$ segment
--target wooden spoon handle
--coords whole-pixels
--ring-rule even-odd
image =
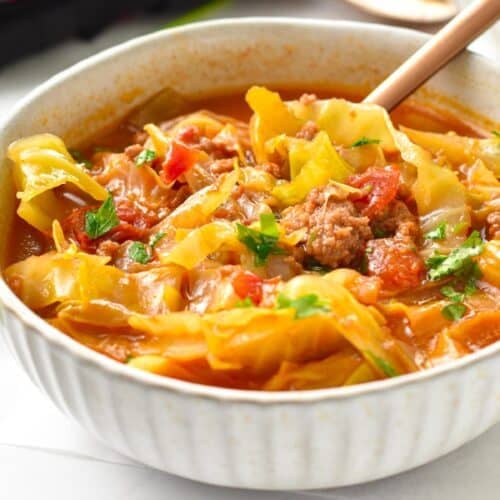
[[[447,24],[422,47],[385,80],[366,98],[364,102],[377,104],[390,111],[398,104],[432,76],[462,50],[473,40],[482,33],[500,17],[500,0],[477,0],[466,8]]]

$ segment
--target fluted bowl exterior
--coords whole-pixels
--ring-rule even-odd
[[[353,387],[289,393],[267,393],[205,387],[130,369],[84,347],[44,322],[17,299],[4,282],[0,280],[3,334],[10,349],[34,383],[61,409],[118,452],[155,468],[206,483],[256,489],[312,489],[355,484],[395,474],[440,457],[485,431],[500,419],[500,348],[498,343],[460,360],[420,373]],[[328,82],[372,86],[424,41],[426,36],[407,30],[354,23],[280,19],[248,19],[203,23],[143,37],[93,57],[58,75],[28,96],[13,112],[0,131],[0,178],[8,179],[9,164],[3,159],[7,143],[21,136],[42,131],[56,132],[71,143],[108,125],[167,84],[193,95],[212,93],[215,89],[240,88],[255,83],[309,85]],[[453,108],[452,98],[498,121],[499,93],[484,94],[495,87],[500,69],[476,56],[465,54],[429,83],[420,98],[431,101],[444,94],[441,104]],[[6,212],[13,212],[13,189],[8,182],[0,183]]]

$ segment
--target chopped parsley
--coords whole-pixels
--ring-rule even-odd
[[[277,309],[291,308],[295,309],[295,319],[301,319],[324,313],[330,312],[331,310],[327,303],[323,301],[315,294],[309,294],[301,296],[296,299],[292,299],[282,294],[280,294],[277,299]]]
[[[436,228],[430,231],[425,234],[425,239],[437,241],[437,240],[441,240],[445,239],[446,235],[447,223],[445,222],[441,222]]]
[[[284,254],[287,252],[278,245],[279,235],[279,229],[274,214],[260,214],[260,221],[261,231],[256,230],[239,223],[236,223],[238,239],[255,255],[255,266],[261,266],[265,264],[269,255],[277,255]]]
[[[500,132],[495,130],[492,130],[491,133],[495,136],[500,138]]]
[[[237,308],[248,308],[253,307],[256,305],[255,304],[250,297],[246,297],[245,299],[239,300],[236,302],[234,307]]]
[[[465,298],[465,293],[463,293],[459,292],[449,285],[445,286],[440,289],[441,294],[453,302],[457,302],[455,303],[462,302]]]
[[[97,210],[85,212],[85,233],[92,239],[97,239],[105,234],[115,227],[119,225],[120,221],[116,213],[116,210],[112,196],[110,194],[107,199],[103,203]]]
[[[454,285],[459,284],[464,287],[462,292],[458,291],[455,286],[449,285],[443,286],[440,290],[441,294],[452,302],[445,306],[441,311],[444,317],[450,320],[457,320],[463,317],[467,310],[467,306],[463,303],[466,297],[474,294],[477,290],[476,281],[480,278],[482,274],[477,263],[473,261],[471,257],[478,255],[484,247],[484,244],[476,230],[462,245],[453,251],[447,256],[434,256],[430,267],[434,266],[428,274],[431,279],[438,279],[442,277],[451,276],[455,277]],[[432,271],[437,271],[436,278],[431,276]],[[429,267],[429,259],[427,263]]]
[[[381,141],[378,139],[372,139],[365,136],[363,136],[352,144],[351,144],[350,148],[354,148],[367,145],[374,144],[380,144]]]
[[[135,165],[139,167],[147,163],[149,163],[153,161],[156,157],[156,152],[153,150],[147,149],[145,149],[135,157]]]
[[[365,353],[376,365],[387,377],[395,377],[399,375],[399,374],[395,367],[391,363],[384,359],[377,356],[371,351],[367,350]]]
[[[73,149],[69,151],[71,155],[77,163],[81,164],[84,168],[89,169],[93,167],[92,163],[85,157],[81,151]]]
[[[428,275],[430,280],[436,280],[453,275],[462,278],[467,278],[468,275],[477,275],[478,268],[474,264],[471,258],[478,255],[484,250],[484,243],[478,231],[473,231],[466,241],[447,255],[443,255],[436,253],[427,259],[426,264],[429,270]]]
[[[142,264],[146,264],[151,261],[151,256],[145,244],[138,241],[134,241],[130,246],[127,253],[130,258],[136,262]]]
[[[157,246],[160,241],[166,236],[166,233],[164,232],[160,232],[151,236],[149,243],[150,248],[153,249]]]
[[[441,312],[445,318],[455,321],[462,318],[465,313],[467,309],[463,303],[452,303],[442,308]]]

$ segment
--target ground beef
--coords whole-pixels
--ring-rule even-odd
[[[312,121],[308,121],[300,130],[296,135],[297,138],[304,139],[309,141],[313,140],[319,131],[320,130],[318,126]]]
[[[226,173],[228,173],[234,170],[234,158],[228,158],[226,159],[222,159],[216,160],[210,163],[209,168],[210,173],[216,176]]]
[[[289,179],[289,169],[288,165],[271,162],[267,162],[255,166],[256,169],[261,170],[268,173],[272,175],[277,179]]]
[[[130,160],[134,161],[137,156],[142,152],[143,148],[143,146],[139,144],[135,144],[130,146],[128,146],[124,151],[124,153]]]
[[[382,214],[378,215],[371,220],[370,225],[373,232],[376,237],[398,236],[399,238],[408,239],[413,241],[417,241],[420,231],[418,220],[416,216],[412,214],[404,202],[396,200],[389,204]]]
[[[358,212],[353,203],[347,200],[332,187],[328,186],[320,188],[315,188],[309,194],[304,203],[293,206],[283,212],[281,223],[287,234],[306,227],[307,232],[303,245],[306,254],[312,257],[321,264],[333,268],[349,265],[357,260],[364,251],[366,242],[374,237],[369,225],[369,219]]]
[[[490,240],[496,239],[500,239],[500,211],[496,211],[489,214],[486,219],[487,227],[487,235]]]

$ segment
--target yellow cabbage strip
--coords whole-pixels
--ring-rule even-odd
[[[206,111],[200,111],[185,116],[181,119],[175,121],[174,125],[165,132],[168,136],[175,137],[180,130],[185,128],[188,126],[194,126],[199,129],[201,135],[212,139],[218,135],[223,129],[225,125],[219,118],[219,115]],[[232,118],[227,118],[227,122],[233,122]]]
[[[349,378],[363,363],[363,359],[358,352],[351,348],[346,348],[340,352],[332,355],[322,360],[309,362],[302,364],[297,364],[286,362],[282,363],[279,372],[272,377],[264,386],[263,389],[271,391],[294,390],[309,390],[332,387],[342,386]]]
[[[264,162],[268,159],[265,147],[266,142],[270,139],[278,135],[283,134],[293,136],[297,133],[305,122],[300,120],[295,117],[292,111],[281,99],[278,93],[269,90],[263,87],[254,86],[247,91],[246,98],[247,102],[254,113],[250,123],[250,134],[252,146],[255,155],[258,162]]]
[[[309,294],[315,294],[328,303],[331,307],[331,313],[327,316],[331,318],[334,329],[341,334],[355,347],[362,353],[366,360],[380,376],[390,376],[416,370],[415,363],[407,355],[387,330],[379,325],[369,308],[359,303],[347,289],[338,284],[337,280],[330,281],[328,275],[323,277],[307,275],[302,275],[294,278],[285,284],[282,293],[288,297],[295,298]]]
[[[262,170],[257,169],[252,167],[244,167],[239,169],[240,175],[239,180],[239,184],[253,190],[267,193],[271,192],[276,183],[276,179],[270,174]]]
[[[495,137],[487,139],[481,139],[459,136],[453,133],[443,134],[415,130],[401,126],[402,131],[409,137],[411,141],[435,155],[444,155],[449,162],[455,167],[462,165],[471,165],[479,159],[498,177],[500,173],[500,139]]]
[[[316,135],[314,140],[310,142],[298,139],[292,140],[290,144],[289,156],[292,181],[279,184],[272,191],[273,195],[284,205],[292,205],[303,201],[312,189],[316,187],[325,186],[330,180],[341,182],[345,181],[348,176],[355,171],[341,158],[333,147],[326,133],[321,132]]]
[[[49,306],[77,301],[84,303],[98,300],[117,305],[127,311],[154,314],[169,311],[164,299],[164,291],[167,286],[180,289],[184,273],[182,269],[175,266],[161,267],[138,273],[130,274],[108,264],[109,258],[79,252],[71,245],[65,253],[49,252],[40,256],[33,256],[10,266],[4,271],[4,276],[17,295],[32,309],[41,310]],[[97,315],[96,320],[102,319]]]
[[[470,211],[468,207],[465,188],[453,171],[445,167],[440,166],[433,162],[430,153],[412,142],[404,133],[395,130],[388,114],[384,111],[387,127],[391,132],[403,159],[417,168],[417,178],[412,187],[412,192],[417,205],[421,228],[423,233],[429,232],[442,223],[447,223],[452,227],[459,225],[470,226]],[[461,243],[465,237],[466,231],[460,232],[448,231],[444,241],[429,243],[433,246],[454,247]]]
[[[371,167],[383,167],[388,164],[381,146],[377,144],[368,144],[362,147],[353,147],[355,148],[347,147],[339,148],[338,152],[342,159],[354,168],[355,172],[362,172]]]
[[[202,332],[191,325],[189,320],[193,313],[173,313],[167,316],[171,320],[161,329],[151,329],[147,326],[140,323],[141,316],[128,316],[117,308],[113,310],[108,304],[92,302],[88,304],[70,304],[60,310],[57,317],[49,320],[50,323],[85,345],[121,361],[131,357],[150,356],[164,357],[184,363],[196,362],[201,361],[207,366],[206,358],[207,352],[206,344]],[[96,319],[92,320],[92,315],[102,315],[110,323],[100,322]],[[128,322],[134,323],[134,319],[139,322],[137,328],[130,326]]]
[[[488,242],[478,259],[479,266],[483,274],[483,278],[488,282],[499,288],[500,288],[500,240],[493,240]]]
[[[58,220],[54,220],[52,224],[52,236],[57,252],[62,252],[67,251],[70,247],[70,243],[66,239],[61,225]]]
[[[161,230],[164,227],[187,228],[193,228],[206,224],[214,211],[228,200],[240,176],[239,172],[236,170],[220,177],[216,184],[204,188],[194,193],[183,203],[178,207],[162,222],[156,227]],[[162,248],[160,243],[159,248]]]
[[[52,192],[53,189],[67,183],[71,183],[96,200],[104,200],[108,195],[105,189],[90,176],[72,158],[61,139],[51,134],[42,134],[19,140],[10,145],[6,155],[14,162],[14,177],[20,201],[17,213],[21,218],[40,231],[50,231],[53,220],[57,219],[61,213],[61,206]]]
[[[165,157],[166,154],[171,143],[172,139],[164,134],[159,127],[153,124],[148,124],[144,126],[144,129],[148,135],[153,147],[157,157],[161,158]]]
[[[488,169],[481,160],[477,160],[467,171],[466,186],[467,184],[467,196],[473,208],[474,218],[484,221],[488,215],[492,212],[500,211],[500,183],[491,170]]]
[[[150,349],[150,354],[156,354],[180,360],[189,360],[203,358],[208,354],[205,338],[205,325],[202,316],[188,311],[179,311],[167,315],[149,316],[141,316],[135,315],[129,317],[129,325],[134,329],[145,333],[150,337],[162,340],[156,343],[162,346],[162,351],[154,350]]]
[[[269,375],[276,371],[283,361],[299,363],[324,358],[346,345],[344,339],[337,333],[328,315],[319,315],[297,320],[293,309],[236,308],[236,309],[204,315],[206,326],[206,337],[209,353],[209,362],[214,369],[227,370],[243,369],[257,376]]]
[[[374,372],[368,363],[366,361],[359,365],[356,369],[348,378],[344,383],[345,386],[354,385],[365,383],[372,381],[376,379]]]
[[[184,361],[155,355],[145,355],[143,356],[133,357],[127,364],[132,367],[137,369],[194,383],[212,386],[219,386],[227,388],[244,389],[256,389],[260,384],[251,381],[246,377],[238,376],[238,373],[235,374],[213,370],[205,360]]]
[[[341,99],[330,99],[326,100],[318,100],[309,104],[304,104],[299,101],[293,101],[286,103],[288,107],[301,122],[313,121],[319,128],[327,133],[331,141],[335,144],[349,146],[364,137],[373,140],[377,140],[383,149],[389,151],[395,151],[396,147],[392,134],[386,125],[383,108],[372,104],[354,103]]]
[[[241,245],[237,239],[235,230],[233,225],[226,221],[216,221],[194,229],[188,234],[169,251],[165,252],[161,250],[157,251],[161,262],[164,264],[175,264],[189,270],[195,267],[208,257],[212,253],[218,250],[224,245],[232,248],[242,250]]]

